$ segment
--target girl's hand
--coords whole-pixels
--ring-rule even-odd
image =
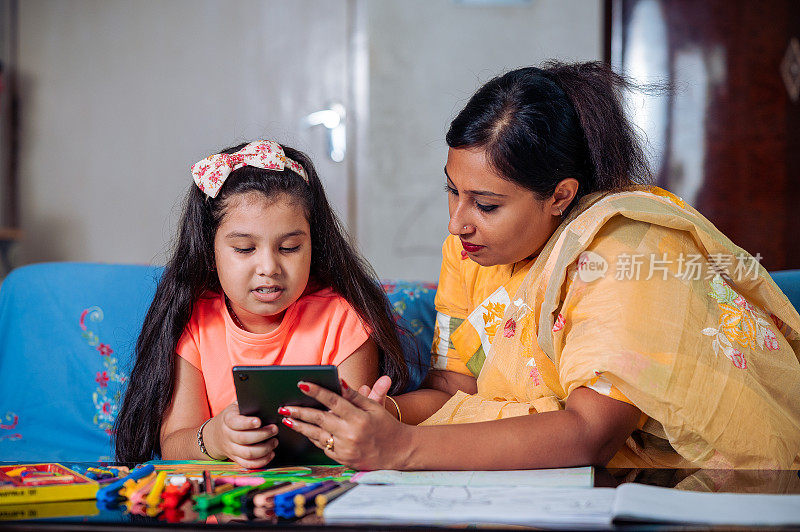
[[[385,406],[386,398],[392,382],[390,377],[384,375],[375,382],[371,388],[367,385],[364,385],[359,388],[359,393],[363,396]],[[343,388],[347,385],[344,383]]]
[[[268,425],[261,428],[261,421],[256,417],[241,416],[237,403],[232,403],[210,421],[204,429],[204,443],[211,456],[229,458],[244,467],[252,469],[262,468],[274,458],[274,451],[278,443],[276,436],[278,432],[277,425]]]
[[[298,386],[304,394],[315,399],[330,409],[327,413],[310,407],[284,406],[278,413],[286,416],[283,423],[307,437],[329,457],[346,466],[360,470],[387,469],[402,469],[411,451],[414,427],[400,423],[381,404],[351,389],[342,381],[342,396],[312,383],[300,382]],[[383,376],[370,391],[380,399],[385,398],[386,392],[382,379],[391,380]],[[333,448],[326,447],[332,435]]]

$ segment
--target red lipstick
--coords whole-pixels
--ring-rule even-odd
[[[472,253],[476,252],[484,248],[486,246],[476,245],[472,244],[464,241],[462,241],[462,245],[465,251]]]

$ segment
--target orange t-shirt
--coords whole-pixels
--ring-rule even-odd
[[[275,330],[265,334],[247,332],[235,325],[220,294],[208,293],[196,303],[192,316],[176,347],[176,353],[202,372],[212,416],[217,414],[236,399],[231,367],[239,365],[259,366],[264,365],[338,365],[363,344],[371,336],[358,314],[345,299],[329,288],[302,297],[287,309],[281,323]]]

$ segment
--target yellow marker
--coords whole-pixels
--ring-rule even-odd
[[[27,467],[21,467],[6,472],[6,475],[11,476],[19,476],[22,472],[26,471]]]
[[[127,498],[130,498],[132,494],[146,485],[152,482],[156,475],[156,473],[154,472],[138,480],[130,479],[124,482],[123,487],[120,491],[120,495],[121,495]]]
[[[148,506],[154,507],[157,506],[160,501],[162,492],[164,488],[165,482],[167,475],[167,471],[160,471],[157,476],[154,484],[150,492],[147,496],[145,500]]]

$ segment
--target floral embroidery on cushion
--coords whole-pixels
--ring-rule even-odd
[[[393,303],[393,309],[395,314],[394,318],[396,323],[401,316],[402,317],[404,313],[407,308],[407,302],[404,300],[400,300]]]
[[[512,317],[506,321],[504,328],[504,337],[509,338],[513,337],[515,333],[516,327],[516,322]]]
[[[720,350],[738,369],[747,369],[747,362],[745,356],[734,344],[746,348],[768,350],[778,350],[780,346],[776,335],[770,327],[765,314],[732,289],[718,274],[710,282],[711,288],[709,295],[717,301],[720,312],[718,328],[711,327],[702,330],[702,334],[715,338],[712,344],[715,354],[719,355]]]
[[[393,282],[383,282],[381,285],[384,291],[387,295],[391,295],[395,293],[397,289],[397,284]]]
[[[112,356],[114,352],[110,345],[101,342],[97,333],[90,329],[90,323],[100,323],[104,318],[102,309],[95,306],[84,310],[81,314],[79,321],[79,325],[82,331],[82,335],[89,345],[95,348],[101,357],[104,370],[96,372],[95,380],[97,387],[92,396],[96,412],[92,422],[108,434],[111,434],[114,421],[117,414],[122,393],[122,386],[127,380],[127,375],[118,372],[117,361],[116,357]]]
[[[6,412],[0,425],[0,436],[0,441],[6,440],[11,441],[17,441],[22,439],[22,435],[19,433],[14,431],[18,423],[19,419],[15,413],[11,412]]]
[[[564,317],[560,312],[554,324],[552,329],[553,333],[555,333],[561,330],[562,330],[565,325],[565,319]]]

